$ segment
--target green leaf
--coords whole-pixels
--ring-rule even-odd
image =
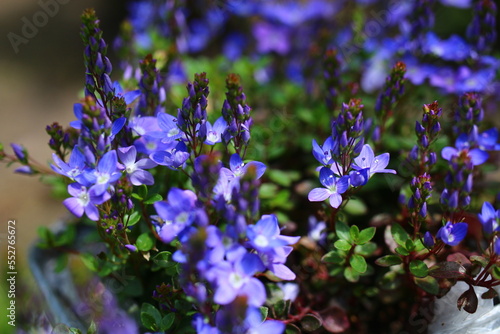
[[[80,256],[80,258],[86,267],[95,272],[98,271],[98,262],[97,258],[93,255],[89,253],[82,253]]]
[[[352,240],[350,236],[350,230],[348,225],[343,222],[339,221],[337,221],[335,225],[335,227],[336,233],[339,239],[343,239],[349,242],[353,241]]]
[[[377,249],[377,245],[373,242],[368,242],[368,243],[361,245],[357,245],[355,248],[354,252],[357,254],[365,256],[369,256],[373,254],[376,250]]]
[[[351,240],[355,241],[358,240],[359,236],[359,229],[356,225],[352,225],[350,228],[349,233]]]
[[[58,273],[62,272],[66,267],[68,262],[68,254],[63,252],[61,253],[60,253],[56,260],[56,265],[54,269],[55,272]]]
[[[376,260],[375,263],[380,266],[385,267],[389,267],[395,265],[401,264],[402,263],[402,259],[399,256],[395,255],[386,255]]]
[[[141,215],[138,211],[134,211],[131,215],[125,215],[124,220],[126,226],[132,226],[136,224],[140,221],[141,217]]]
[[[474,256],[470,256],[470,261],[473,262],[477,263],[483,267],[485,267],[488,263],[489,261],[485,257],[476,255],[472,255]]]
[[[135,243],[139,251],[149,251],[154,246],[155,240],[148,231],[147,232],[140,234]]]
[[[158,331],[160,326],[158,325],[160,324],[162,319],[161,316],[160,312],[152,305],[148,303],[143,303],[141,309],[141,316],[140,314],[141,321],[144,327],[146,327],[146,328],[154,331]]]
[[[405,244],[405,248],[410,252],[414,251],[415,247],[415,246],[412,240],[411,239],[407,239],[409,240],[406,240]]]
[[[144,199],[144,204],[149,204],[147,205],[154,204],[156,202],[163,200],[162,196],[159,194],[155,194],[149,197],[145,200]]]
[[[423,261],[419,260],[412,260],[409,265],[409,269],[412,274],[417,277],[422,278],[426,277],[428,274],[429,270],[427,266]]]
[[[367,269],[367,264],[365,258],[360,255],[356,254],[353,254],[350,259],[350,264],[357,272],[361,273],[365,273]]]
[[[277,185],[268,183],[263,183],[265,184],[262,184],[259,190],[259,197],[262,199],[268,199],[273,198],[278,191],[279,189]]]
[[[72,327],[70,328],[69,329],[69,333],[72,334],[82,334],[81,330],[77,328]]]
[[[259,306],[259,310],[261,315],[262,322],[263,320],[264,322],[267,317],[269,313],[269,309],[266,307],[262,306],[260,308]]]
[[[334,243],[334,247],[340,250],[347,251],[349,251],[352,247],[352,245],[347,241],[343,239],[339,239]]]
[[[374,236],[376,231],[375,227],[369,227],[359,232],[359,237],[356,239],[354,239],[356,244],[361,245],[362,245],[370,241]]]
[[[351,267],[346,267],[344,271],[344,276],[349,282],[353,282],[353,283],[358,281],[360,276],[359,272],[354,269]]]
[[[157,269],[162,268],[169,268],[174,266],[178,263],[172,260],[172,253],[168,251],[164,251],[155,255],[152,259],[154,265],[158,267]]]
[[[93,321],[91,321],[91,323],[87,331],[87,334],[96,334],[97,332],[97,326],[95,322]]]
[[[143,184],[144,185],[138,186],[137,191],[138,196],[142,199],[146,198],[148,194],[148,190],[147,186]]]
[[[161,327],[161,331],[165,331],[171,328],[175,320],[175,313],[170,313],[168,314],[162,318],[160,326]]]
[[[293,324],[288,324],[286,325],[285,334],[300,334],[302,333],[300,329],[297,326]]]
[[[427,292],[434,295],[437,295],[439,291],[439,286],[438,282],[434,277],[430,276],[426,276],[425,278],[421,278],[417,277],[414,276],[414,280],[415,284]]]
[[[397,253],[401,255],[406,256],[410,255],[410,251],[409,253],[407,249],[402,246],[399,246],[395,249],[396,253]]]
[[[320,317],[313,314],[307,314],[301,319],[300,324],[303,330],[307,332],[311,332],[316,330],[322,326],[322,320]]]
[[[410,239],[409,238],[409,234],[405,231],[401,225],[397,224],[393,224],[392,226],[391,224],[391,233],[393,237],[397,244],[401,246],[405,246],[406,240]]]
[[[327,263],[342,264],[345,260],[345,256],[347,255],[341,256],[344,254],[338,253],[340,252],[334,250],[329,252],[322,257],[321,261]]]
[[[494,267],[493,266],[491,272],[493,277],[494,278],[497,280],[500,280],[500,266],[499,268],[496,264]]]

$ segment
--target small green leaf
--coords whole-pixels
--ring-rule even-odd
[[[472,255],[474,256],[470,256],[470,261],[473,262],[477,263],[483,267],[485,267],[488,263],[489,262],[485,257],[476,255]]]
[[[421,278],[417,277],[414,276],[414,283],[425,291],[431,294],[437,295],[439,291],[439,286],[438,282],[434,277],[430,276],[426,276],[425,278]]]
[[[493,278],[496,278],[494,279],[499,280],[500,278],[500,267],[499,267],[495,265],[492,269],[491,273],[492,273]]]
[[[141,215],[138,211],[134,211],[131,215],[126,215],[125,214],[124,221],[126,224],[126,226],[132,226],[136,224],[140,221],[141,217]]]
[[[140,314],[142,324],[147,328],[154,331],[158,331],[160,326],[159,325],[161,321],[161,315],[159,311],[152,305],[148,303],[143,303],[141,309],[141,316]]]
[[[359,232],[359,237],[356,239],[355,240],[356,244],[361,245],[362,245],[370,241],[374,236],[376,231],[375,227],[369,227]]]
[[[266,307],[262,306],[260,308],[259,306],[259,310],[261,315],[262,322],[263,320],[264,322],[267,317],[269,312],[269,309]]]
[[[421,278],[423,278],[427,276],[429,271],[427,266],[423,261],[419,260],[414,260],[410,262],[409,267],[410,272],[415,276]]]
[[[395,255],[386,255],[376,260],[375,263],[380,266],[385,267],[389,267],[395,265],[401,264],[402,263],[402,259],[399,256]]]
[[[90,269],[92,271],[98,271],[98,262],[97,258],[93,255],[89,253],[84,253],[80,255],[80,258],[86,267]]]
[[[300,329],[297,326],[293,324],[288,324],[286,325],[285,334],[300,334],[302,333]]]
[[[297,180],[300,178],[300,174],[295,171],[284,171],[275,169],[271,169],[273,170],[270,170],[268,174],[267,174],[271,181],[272,181],[277,184],[285,187],[289,187],[292,183],[292,182]]]
[[[411,239],[407,239],[409,240],[406,240],[405,244],[405,248],[410,252],[412,252],[415,248],[415,246],[412,240]]]
[[[392,226],[391,224],[391,233],[393,237],[397,244],[401,246],[405,246],[406,240],[410,239],[409,238],[409,234],[405,231],[401,225],[397,224],[393,224]]]
[[[397,253],[401,255],[406,256],[410,255],[410,251],[409,253],[407,249],[402,246],[399,246],[395,249],[396,253]]]
[[[349,251],[352,247],[352,245],[350,243],[343,239],[339,239],[334,243],[334,247],[340,250],[347,251]]]
[[[155,255],[152,259],[153,263],[160,268],[168,268],[176,265],[178,263],[174,261],[172,261],[172,253],[168,251],[164,251]]]
[[[358,199],[351,198],[347,203],[344,208],[345,212],[351,215],[362,215],[367,213],[368,209],[364,202],[362,200]]]
[[[132,193],[131,196],[132,197],[140,201],[144,200],[142,199],[144,198],[140,196],[140,195],[136,193]]]
[[[69,333],[72,334],[82,334],[81,330],[77,328],[72,327],[70,328],[69,329]]]
[[[353,269],[360,273],[365,273],[367,269],[367,264],[365,258],[357,254],[353,254],[349,262]]]
[[[355,241],[358,240],[359,236],[359,229],[356,225],[352,225],[350,228],[349,232],[351,239]]]
[[[87,331],[87,334],[96,334],[97,332],[97,326],[95,322],[93,321],[91,321],[91,323]]]
[[[152,248],[153,248],[155,240],[148,231],[140,235],[139,236],[136,241],[136,245],[139,251],[148,251]]]
[[[376,250],[377,249],[377,245],[373,242],[369,242],[362,245],[357,245],[355,248],[354,252],[357,254],[365,256],[369,256],[373,254]]]
[[[147,205],[154,204],[156,202],[161,201],[163,199],[161,195],[159,194],[155,194],[149,197],[145,200],[144,199],[144,204],[149,204]]]
[[[142,198],[142,199],[146,198],[148,194],[148,190],[147,186],[143,184],[144,185],[140,185],[137,189],[137,192],[138,196]]]
[[[353,282],[353,283],[358,281],[360,276],[359,272],[354,269],[351,267],[346,267],[344,271],[344,276],[348,282]]]
[[[322,326],[322,320],[320,317],[313,314],[307,314],[301,319],[300,324],[303,330],[307,332],[311,332],[316,330]]]
[[[343,257],[339,252],[334,250],[329,252],[322,257],[321,261],[327,263],[341,264],[342,263],[345,261],[345,254]]]
[[[339,239],[343,239],[349,242],[353,241],[352,240],[350,237],[350,230],[348,225],[343,222],[339,221],[337,221],[335,225],[335,227],[336,233]]]
[[[162,318],[160,326],[161,327],[161,331],[165,331],[171,328],[175,320],[175,313],[170,313],[168,314]]]

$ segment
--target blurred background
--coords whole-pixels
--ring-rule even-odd
[[[56,121],[65,127],[73,118],[73,105],[77,100],[84,83],[83,48],[79,33],[81,12],[86,8],[94,7],[100,19],[105,39],[111,44],[118,30],[120,22],[126,14],[125,1],[106,1],[88,0],[82,1],[58,0],[2,0],[0,9],[0,141],[5,147],[6,152],[11,153],[10,143],[19,143],[24,145],[32,157],[46,166],[51,158],[45,126]],[[50,186],[39,182],[38,178],[18,174],[14,174],[15,165],[8,168],[3,163],[0,168],[0,267],[5,269],[7,221],[12,219],[16,219],[16,263],[19,274],[18,281],[30,280],[31,276],[27,268],[26,258],[28,247],[33,244],[37,236],[37,228],[42,225],[48,226],[65,217],[67,213],[61,202],[52,198]],[[0,284],[1,300],[6,293],[4,275],[2,272]],[[26,22],[37,23],[36,30],[29,30]],[[110,59],[114,58],[110,47]],[[120,74],[113,72],[112,78]]]

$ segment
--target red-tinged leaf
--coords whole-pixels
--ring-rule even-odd
[[[470,285],[468,290],[463,293],[458,299],[457,302],[457,306],[459,310],[461,310],[462,306],[464,310],[469,313],[473,313],[477,310],[478,302],[478,298],[472,285]]]
[[[447,256],[447,261],[450,262],[456,262],[462,265],[463,266],[467,269],[472,265],[471,261],[463,254],[459,252],[457,252]]]
[[[413,277],[415,284],[425,291],[431,294],[436,295],[438,294],[439,290],[439,286],[438,282],[435,278],[431,276],[424,277],[426,278]]]
[[[455,262],[445,261],[436,264],[429,269],[429,275],[438,278],[444,278],[446,279],[463,277],[466,273],[466,269],[462,264]]]
[[[480,296],[482,297],[480,298],[485,299],[491,299],[497,296],[499,294],[492,288],[491,288]]]
[[[318,315],[310,314],[306,314],[302,319],[300,322],[302,329],[307,332],[311,332],[321,327],[322,323],[322,319]]]
[[[323,328],[331,333],[341,333],[347,330],[350,326],[350,324],[346,312],[341,308],[337,306],[334,306],[322,312],[321,314],[323,322]]]

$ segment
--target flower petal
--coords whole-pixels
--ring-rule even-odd
[[[308,195],[308,200],[312,202],[324,201],[325,200],[331,195],[331,193],[328,189],[322,188],[316,188],[312,190],[311,190]]]

